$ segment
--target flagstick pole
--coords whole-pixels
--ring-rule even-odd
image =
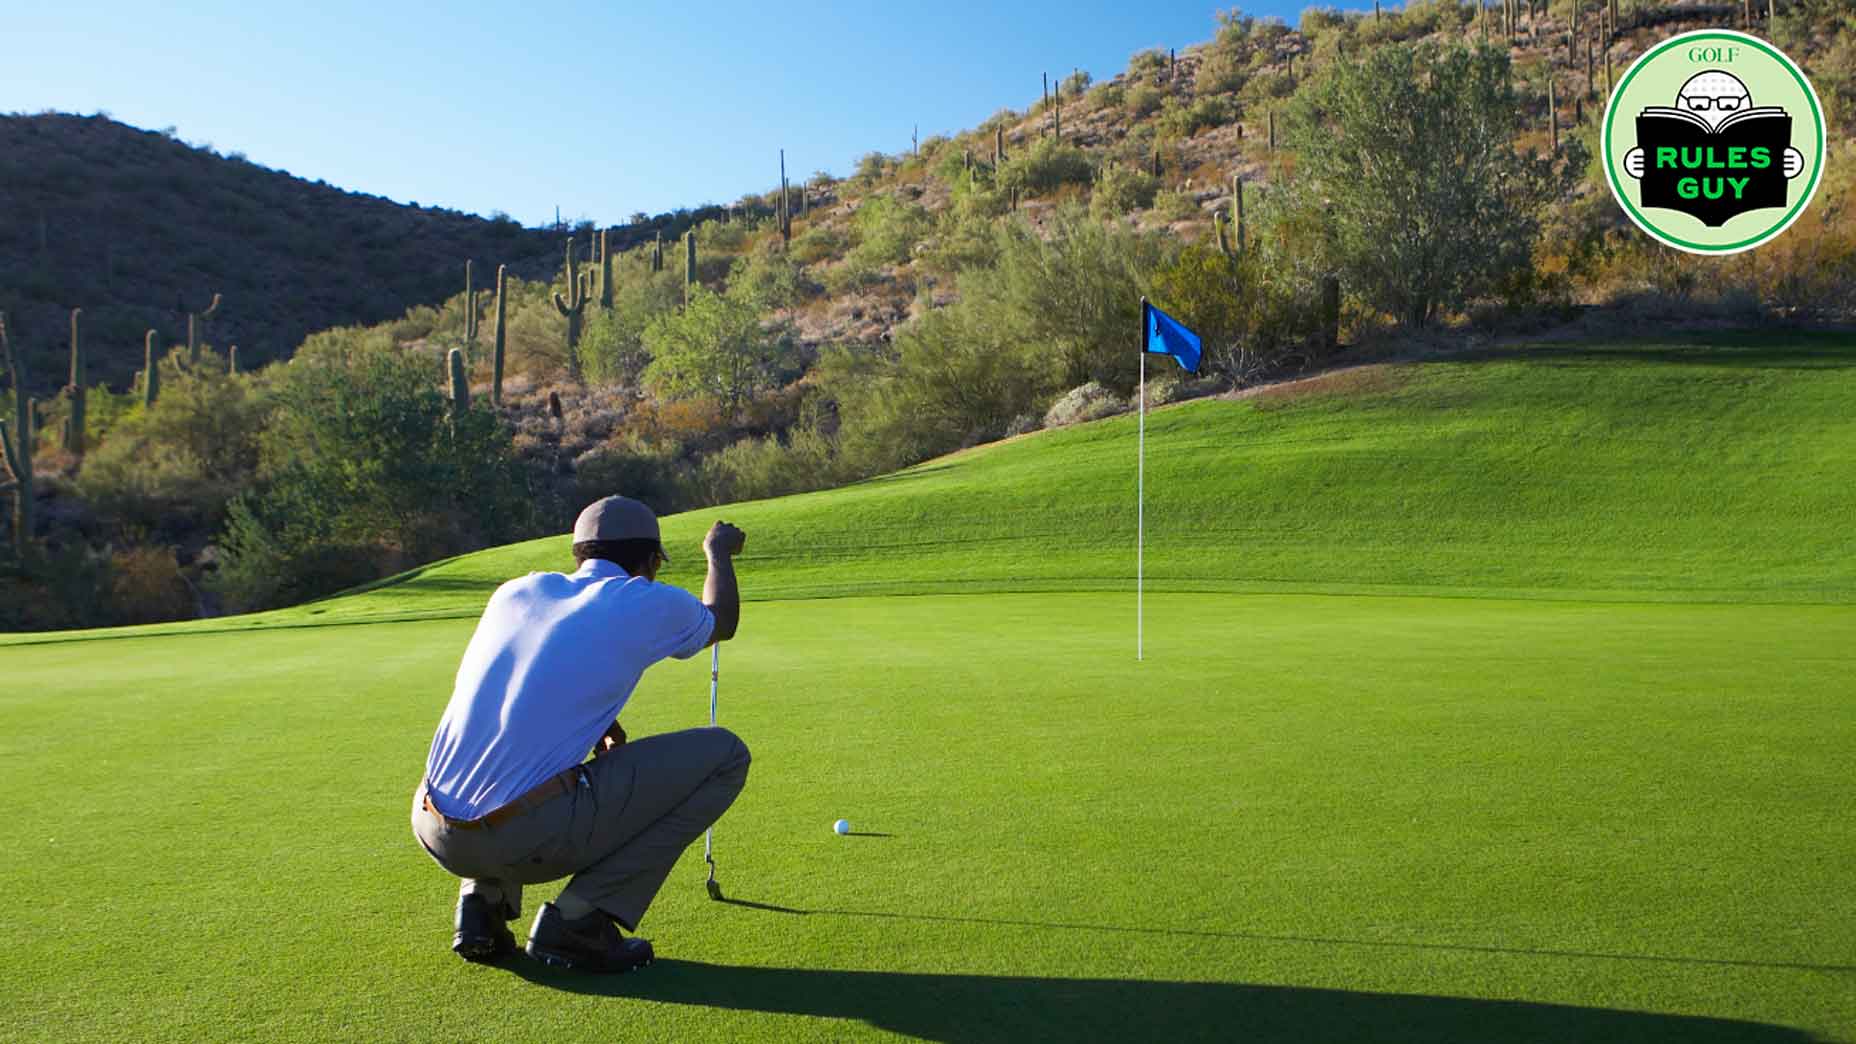
[[[1144,619],[1144,448],[1146,321],[1147,301],[1142,297],[1142,341],[1140,345],[1139,412],[1139,423],[1137,474],[1137,663],[1143,659]]]

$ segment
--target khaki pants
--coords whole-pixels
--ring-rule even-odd
[[[615,918],[627,931],[634,931],[679,855],[725,813],[745,784],[751,757],[742,740],[726,729],[709,727],[647,737],[583,764],[575,788],[494,826],[466,829],[451,828],[423,807],[423,787],[413,796],[413,833],[442,868],[463,879],[461,895],[479,894],[510,921],[521,916],[521,886],[573,876],[565,889]]]

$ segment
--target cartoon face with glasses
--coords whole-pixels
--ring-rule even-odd
[[[1718,131],[1735,113],[1751,109],[1752,103],[1749,88],[1735,76],[1723,70],[1710,70],[1691,76],[1678,91],[1675,108],[1695,114],[1712,131]],[[1641,179],[1644,170],[1645,154],[1640,146],[1628,151],[1624,158],[1624,169],[1631,177]],[[1803,154],[1795,147],[1786,147],[1783,156],[1783,168],[1786,179],[1797,176],[1803,169]]]

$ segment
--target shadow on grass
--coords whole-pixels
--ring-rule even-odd
[[[731,898],[725,901],[738,906],[793,915],[913,921],[1080,931],[1108,934],[1156,935],[1318,945],[1612,961],[1830,973],[1856,974],[1856,965],[1730,959],[1459,944],[1360,939],[1155,927],[1130,927],[1089,923],[1043,922],[1013,919],[830,909],[806,910]]]
[[[1688,339],[1681,343],[1592,345],[1588,344],[1533,344],[1456,353],[1431,361],[1453,364],[1468,364],[1516,359],[1551,365],[1633,362],[1725,368],[1804,370],[1835,370],[1856,368],[1856,350],[1845,343],[1785,341],[1737,341],[1722,339],[1698,343],[1698,339]]]
[[[1060,1040],[1237,1040],[1257,1042],[1360,1041],[1596,1041],[1805,1044],[1815,1038],[1797,1029],[1727,1019],[1665,1015],[1550,1004],[1243,984],[760,968],[665,959],[630,975],[607,977],[562,972],[522,959],[510,969],[534,983],[568,992],[739,1011],[851,1020],[907,1037],[960,1044],[985,1041]]]

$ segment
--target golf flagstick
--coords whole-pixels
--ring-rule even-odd
[[[1139,391],[1140,402],[1137,465],[1137,662],[1142,661],[1144,622],[1144,603],[1143,599],[1144,583],[1143,569],[1144,555],[1144,430],[1145,408],[1145,356],[1147,352],[1147,299],[1143,296],[1141,300],[1141,319],[1142,329],[1139,352],[1140,366]]]
[[[715,863],[712,853],[713,826],[705,832],[705,861],[708,866],[707,892],[712,900],[720,900],[724,897],[715,876]],[[717,690],[719,678],[719,642],[712,645],[710,718],[711,727],[716,726]]]

